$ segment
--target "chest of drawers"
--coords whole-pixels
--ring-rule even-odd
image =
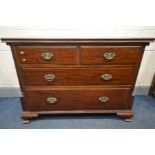
[[[68,114],[91,113],[113,113],[123,118],[127,121],[130,121],[133,116],[132,107],[134,97],[132,94],[140,65],[145,47],[153,39],[77,39],[13,39],[5,38],[1,40],[11,46],[11,48],[20,84],[20,87],[23,95],[21,100],[23,111],[21,115],[24,123],[28,123],[31,119],[36,117],[40,114]]]

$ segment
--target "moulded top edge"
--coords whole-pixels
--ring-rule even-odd
[[[155,40],[155,38],[94,38],[96,39],[90,38],[84,38],[80,39],[74,38],[59,38],[61,39],[55,38],[57,39],[53,38],[2,38],[1,40],[2,42],[11,43],[122,43],[120,42],[125,43],[133,42],[140,43],[147,43],[151,42]]]

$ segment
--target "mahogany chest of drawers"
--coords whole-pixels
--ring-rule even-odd
[[[10,39],[6,38],[1,40],[11,46],[12,52],[16,67],[22,93],[21,101],[23,110],[21,116],[24,123],[28,123],[31,119],[36,117],[40,114],[66,114],[89,113],[113,113],[125,119],[126,121],[130,121],[133,116],[132,108],[134,96],[132,94],[140,65],[145,47],[153,39],[77,39]]]

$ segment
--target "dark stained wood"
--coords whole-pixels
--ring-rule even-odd
[[[112,65],[110,63],[107,65],[83,65],[79,64],[75,65],[55,65],[50,63],[46,64],[38,64],[40,65],[36,64],[23,64],[23,63],[18,65],[22,68],[65,68],[63,67],[68,68],[95,68],[93,69],[98,68],[125,68],[130,67],[128,68],[133,67],[135,67],[135,64],[130,64],[126,65],[122,64]]]
[[[131,85],[133,80],[133,76],[135,73],[135,69],[130,67],[131,68],[105,68],[107,69],[99,68],[83,68],[85,69],[77,68],[73,68],[75,69],[69,68],[56,68],[49,69],[41,68],[37,68],[30,69],[32,68],[26,68],[22,69],[22,75],[24,80],[24,84],[27,86],[77,86],[100,85]],[[44,77],[44,76],[48,74],[53,74],[57,77],[52,81],[46,81]],[[113,78],[107,81],[102,79],[101,76],[103,74],[111,74]]]
[[[31,119],[39,117],[38,116],[38,114],[36,113],[26,112],[22,112],[21,116],[23,124],[24,123],[25,124],[29,123]]]
[[[143,49],[141,46],[107,46],[83,46],[80,48],[81,56],[81,64],[88,65],[101,65],[124,64],[136,64],[139,59],[139,56],[142,55]],[[112,52],[116,54],[116,56],[115,58],[111,60],[107,60],[103,55],[108,52]]]
[[[154,38],[104,38],[98,39],[92,38],[88,39],[84,39],[80,38],[82,39],[72,38],[68,39],[62,38],[57,39],[53,38],[54,39],[44,38],[32,38],[34,39],[30,38],[1,38],[2,42],[11,43],[15,44],[18,43],[46,43],[44,44],[49,43],[120,43],[118,42],[123,43],[141,43],[142,46],[143,42],[146,46],[147,44],[148,46],[149,42],[154,41]]]
[[[26,64],[44,64],[61,65],[71,65],[76,64],[76,47],[70,46],[19,46],[17,47],[18,59],[19,63]],[[42,53],[46,53],[44,52],[50,52],[54,54],[54,57],[52,59],[48,60],[43,59],[41,56]],[[24,62],[21,60],[25,59],[25,61]],[[23,52],[22,53],[22,54],[19,53]]]
[[[22,76],[22,72],[21,74],[20,67],[18,61],[17,53],[16,48],[16,46],[12,45],[11,48],[12,54],[14,61],[17,73],[19,82],[22,95],[23,96],[24,91],[25,92],[23,79],[21,78]],[[21,106],[22,104],[22,109],[24,109],[25,102],[24,101],[22,96],[21,98],[20,96]]]
[[[127,122],[131,122],[134,115],[132,111],[127,111],[129,112],[124,111],[126,112],[117,112],[117,116],[124,118],[125,121]]]
[[[21,89],[23,96],[21,100],[23,111],[21,116],[23,120],[23,123],[28,123],[30,119],[35,118],[40,114],[50,114],[95,113],[114,113],[128,121],[133,117],[132,108],[134,97],[132,94],[141,62],[145,47],[148,44],[155,39],[151,38],[119,38],[115,39],[111,38],[99,39],[46,39],[4,38],[1,40],[11,46],[12,52],[16,67]],[[51,61],[44,61],[40,56],[44,50],[51,50],[54,54],[54,59]],[[116,53],[116,59],[109,61],[105,60],[102,56],[107,51],[111,51]],[[47,82],[43,79],[45,74],[55,74],[57,78],[52,82]],[[113,78],[109,81],[105,81],[100,78],[101,74],[107,74],[105,73],[112,74]],[[48,104],[46,99],[49,97],[54,97],[58,98],[58,102],[54,104]],[[99,102],[98,97],[102,96],[106,96],[111,99],[105,104]]]
[[[98,89],[96,90],[111,89],[115,90],[120,89],[131,89],[132,87],[132,85],[107,85],[109,86],[105,85],[97,85],[93,86],[62,86],[64,87],[60,86],[25,86],[26,91],[36,91],[41,89],[42,90],[50,90],[48,91],[53,90],[94,90]]]
[[[128,113],[126,114],[131,113],[133,112],[130,110],[64,110],[66,111],[62,110],[63,111],[59,110],[53,111],[53,110],[51,111],[34,111],[32,112],[28,111],[22,112],[22,115],[27,115],[31,114],[36,116],[38,113],[38,115],[41,114],[95,114],[93,113],[100,114],[105,114],[112,113],[110,114],[124,113]]]
[[[57,90],[45,91],[40,90],[36,91],[27,91],[24,97],[26,103],[25,108],[24,110],[29,111],[39,111],[44,110],[42,111],[51,110],[105,110],[109,109],[110,110],[125,109],[125,103],[127,102],[129,95],[129,89],[117,89],[119,90],[107,89],[99,90],[95,89],[97,90]],[[109,97],[109,101],[107,103],[103,103],[98,100],[98,98],[104,96]],[[53,97],[58,99],[59,100],[55,103],[48,103],[46,99],[50,97]]]
[[[31,119],[38,117],[39,114],[44,115],[48,114],[53,115],[53,114],[55,115],[59,114],[57,115],[62,114],[60,115],[65,114],[65,115],[68,114],[77,114],[75,115],[82,114],[91,114],[89,115],[94,114],[115,114],[119,116],[120,117],[121,117],[126,121],[127,119],[131,119],[133,116],[133,112],[130,110],[64,110],[66,111],[62,110],[63,111],[59,110],[54,111],[56,110],[52,111],[54,110],[50,111],[36,111],[34,112],[30,111],[26,111],[22,112],[21,117],[23,119],[23,123],[29,123]]]

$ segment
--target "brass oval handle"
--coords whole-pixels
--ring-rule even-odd
[[[105,59],[110,60],[114,59],[116,56],[116,54],[112,52],[106,52],[108,53],[104,53],[103,56]]]
[[[46,99],[48,103],[52,104],[58,101],[58,99],[53,97],[50,97]]]
[[[101,96],[103,97],[99,97],[98,100],[103,103],[105,103],[109,101],[109,98],[105,96]]]
[[[46,74],[45,76],[44,74],[44,79],[47,81],[53,81],[56,77],[56,75],[54,74]]]
[[[112,79],[112,75],[110,74],[102,74],[101,77],[102,79],[107,81]]]
[[[46,60],[49,60],[53,58],[54,56],[54,54],[50,52],[45,52],[41,54],[41,57]]]

